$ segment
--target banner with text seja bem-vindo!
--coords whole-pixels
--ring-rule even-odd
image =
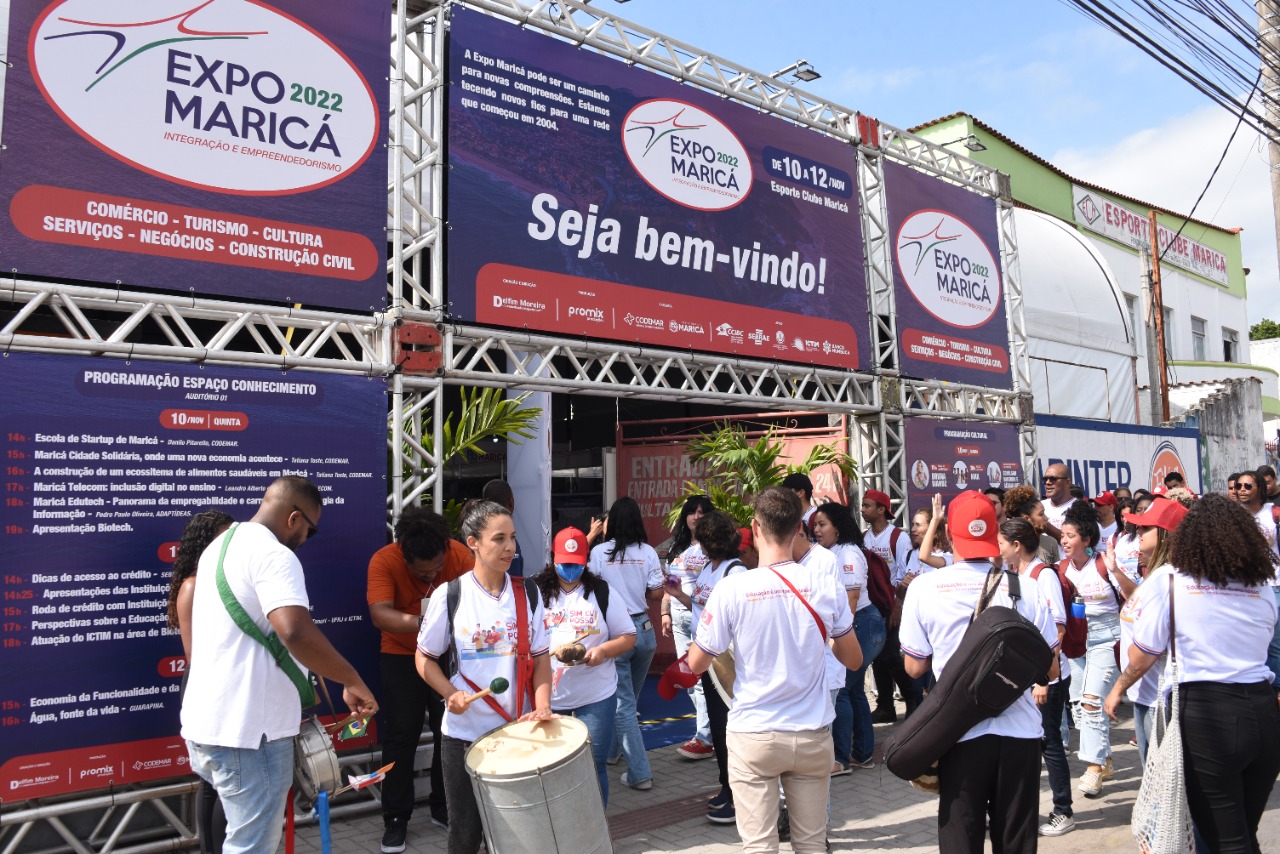
[[[1011,388],[1010,349],[1001,271],[996,201],[898,164],[885,163],[885,182],[894,265],[897,329],[902,373],[908,376],[1003,389]]]
[[[4,100],[4,150],[0,155],[0,198],[8,215],[3,239],[4,267],[28,275],[369,311],[385,305],[386,167],[384,123],[390,3],[361,0],[330,4],[297,0],[148,0],[14,0],[10,6],[9,61]]]
[[[0,455],[4,456],[3,505],[0,509],[0,646],[4,677],[0,689],[0,790],[6,803],[188,774],[187,752],[179,733],[179,690],[186,663],[180,636],[166,624],[173,561],[185,526],[192,514],[216,509],[243,523],[254,515],[267,485],[284,473],[305,476],[318,486],[324,500],[317,542],[300,547],[313,620],[376,690],[378,634],[367,621],[365,568],[370,554],[385,543],[385,379],[333,374],[15,353],[0,360]]]
[[[466,321],[577,336],[845,368],[869,366],[867,303],[854,146],[638,68],[461,7],[452,17],[449,64],[448,295],[454,314]]]

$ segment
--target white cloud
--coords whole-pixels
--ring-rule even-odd
[[[1063,149],[1049,158],[1056,166],[1081,179],[1180,213],[1189,213],[1235,126],[1236,118],[1219,107],[1209,105],[1131,135],[1111,145]],[[1226,228],[1242,227],[1243,264],[1251,270],[1247,279],[1250,322],[1266,317],[1280,320],[1280,273],[1268,162],[1259,137],[1247,127],[1242,127],[1194,217]],[[1184,234],[1197,240],[1202,229],[1191,225]]]

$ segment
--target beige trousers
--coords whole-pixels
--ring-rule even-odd
[[[744,854],[773,854],[778,851],[777,822],[779,814],[779,780],[785,792],[791,829],[791,844],[795,854],[819,854],[826,851],[827,798],[829,792],[833,745],[829,728],[797,732],[727,733],[728,771],[736,812],[736,822]]]

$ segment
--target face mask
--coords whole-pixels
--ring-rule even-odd
[[[555,565],[555,570],[558,576],[567,583],[572,584],[577,582],[582,575],[585,569],[585,565],[581,564],[575,564],[561,563]]]

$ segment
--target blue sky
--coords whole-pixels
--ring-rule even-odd
[[[1124,41],[1058,0],[985,0],[980,4],[919,0],[913,3],[872,3],[861,0],[634,0],[624,5],[608,0],[593,0],[598,7],[755,70],[769,72],[807,58],[824,76],[803,87],[812,93],[904,129],[956,111],[968,112],[1075,176],[1180,212],[1189,212],[1231,133],[1235,118]],[[1280,317],[1280,278],[1265,156],[1246,127],[1241,132],[1196,216],[1223,226],[1243,228],[1251,320]]]

